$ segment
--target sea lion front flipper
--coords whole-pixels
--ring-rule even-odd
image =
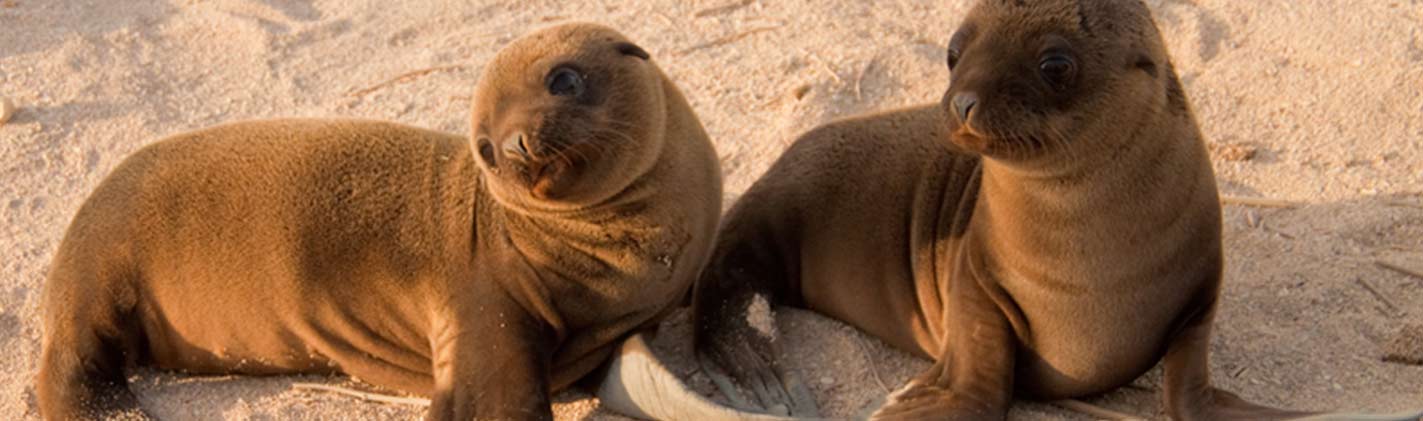
[[[494,282],[470,282],[480,299],[454,300],[472,305],[453,309],[452,316],[435,322],[431,336],[434,385],[426,419],[430,421],[485,419],[514,420],[553,420],[548,379],[554,347],[552,328],[528,313],[503,291],[478,286],[493,286]]]
[[[975,281],[970,275],[955,278],[945,307],[951,309],[944,316],[946,338],[941,353],[934,365],[888,397],[886,404],[872,414],[871,420],[904,420],[943,419],[976,421],[1005,420],[1012,396],[1015,365],[1015,336],[1004,310],[1010,303],[1007,296],[993,284]]]
[[[1163,360],[1164,368],[1163,392],[1167,413],[1176,421],[1285,420],[1310,416],[1314,413],[1279,409],[1251,403],[1230,392],[1213,387],[1209,378],[1209,342],[1214,310],[1214,291],[1208,301],[1198,306],[1200,310],[1190,317],[1170,344]]]

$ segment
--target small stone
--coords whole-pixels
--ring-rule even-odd
[[[7,123],[14,114],[16,110],[15,105],[7,98],[0,98],[0,125]]]
[[[824,385],[830,385],[834,383],[834,379],[831,377],[825,376],[827,377],[821,377],[819,378],[819,382]]]
[[[1383,347],[1384,351],[1383,360],[1387,362],[1409,365],[1423,366],[1423,324],[1406,325]]]
[[[1252,228],[1260,228],[1262,220],[1260,214],[1253,210],[1246,210],[1245,217],[1247,225]]]
[[[1228,161],[1248,161],[1252,160],[1257,156],[1259,151],[1257,147],[1251,145],[1238,143],[1224,144],[1219,144],[1213,143],[1210,148],[1213,155],[1221,159]]]
[[[808,84],[803,85],[799,86],[792,91],[792,95],[796,100],[800,100],[804,98],[808,94],[812,88],[812,86]]]

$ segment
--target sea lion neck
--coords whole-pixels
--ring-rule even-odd
[[[977,214],[990,222],[978,225],[978,237],[986,243],[988,259],[999,261],[995,266],[1011,270],[1018,262],[1033,261],[1045,272],[1050,266],[1075,265],[1073,272],[1112,279],[1082,280],[1108,282],[1130,278],[1137,274],[1117,273],[1113,263],[1104,261],[1097,256],[1137,255],[1145,259],[1168,259],[1182,245],[1162,243],[1176,237],[1162,234],[1169,231],[1187,230],[1207,224],[1219,227],[1219,208],[1212,168],[1198,133],[1162,133],[1177,125],[1169,115],[1131,131],[1133,138],[1121,144],[1133,146],[1112,148],[1107,151],[1095,151],[1090,163],[1047,169],[1039,167],[1029,168],[985,158]],[[1030,224],[1013,224],[1006,221],[1034,221]],[[1137,267],[1150,267],[1147,262]]]

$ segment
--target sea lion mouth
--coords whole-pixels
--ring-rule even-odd
[[[1048,144],[1039,137],[1013,134],[989,136],[973,130],[962,128],[950,134],[950,142],[972,153],[1004,159],[1015,159],[1028,157],[1048,148]]]
[[[987,151],[993,140],[973,130],[966,125],[964,125],[950,134],[950,139],[954,144],[974,152],[983,153]]]
[[[566,170],[567,166],[557,161],[551,161],[534,166],[525,170],[525,174],[531,195],[540,199],[549,199],[553,194],[553,190],[559,185],[562,178],[561,176]]]

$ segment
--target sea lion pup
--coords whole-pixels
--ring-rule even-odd
[[[1307,415],[1252,404],[1210,385],[1207,356],[1222,274],[1221,215],[1211,163],[1189,106],[1149,10],[1139,0],[983,0],[972,9],[948,47],[948,63],[953,79],[941,103],[834,122],[805,133],[726,215],[711,261],[695,287],[695,341],[704,367],[725,370],[739,387],[751,391],[762,406],[787,404],[793,413],[813,415],[813,401],[773,358],[779,353],[770,303],[801,306],[836,318],[936,363],[889,398],[872,416],[885,419],[1003,420],[1014,394],[1041,399],[1082,397],[1120,388],[1163,360],[1165,408],[1177,420],[1265,420]],[[732,387],[722,388],[735,401],[751,403]]]
[[[118,166],[79,209],[58,251],[44,291],[44,339],[38,389],[41,410],[47,420],[145,415],[126,383],[125,366],[136,364],[210,374],[346,373],[376,385],[432,397],[428,419],[551,419],[549,396],[601,366],[631,331],[652,324],[682,300],[708,256],[720,211],[721,183],[718,159],[705,131],[680,92],[639,47],[611,29],[585,23],[548,28],[512,42],[488,65],[475,91],[470,138],[383,122],[350,120],[273,120],[231,124],[174,136],[143,148]]]

